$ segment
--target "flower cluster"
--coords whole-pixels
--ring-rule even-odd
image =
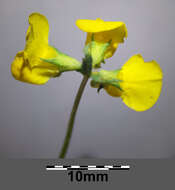
[[[127,106],[136,111],[144,111],[152,107],[158,99],[161,91],[163,74],[160,67],[156,61],[145,62],[140,54],[134,55],[119,69],[107,71],[108,70],[100,70],[101,67],[101,63],[113,56],[120,43],[123,43],[125,38],[127,38],[127,28],[123,22],[107,22],[100,19],[92,20],[77,20],[76,23],[79,29],[87,33],[87,36],[84,49],[85,58],[83,59],[83,63],[59,51],[48,43],[49,26],[46,17],[38,13],[34,13],[29,16],[29,27],[26,36],[26,44],[23,51],[18,52],[11,66],[11,72],[15,79],[25,82],[39,85],[44,84],[52,77],[58,77],[62,73],[68,71],[76,71],[91,78],[91,87],[98,88],[98,92],[102,88],[110,95],[114,97],[120,97]],[[99,70],[93,70],[97,67]]]

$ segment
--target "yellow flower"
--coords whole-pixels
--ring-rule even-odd
[[[93,36],[95,41],[102,44],[108,43],[110,40],[110,44],[105,52],[104,59],[111,57],[113,55],[117,48],[119,43],[123,43],[125,38],[127,37],[127,30],[125,24],[122,22],[120,22],[104,21],[99,18],[95,19],[97,20],[84,20],[80,19],[76,21],[76,26],[77,24],[78,28],[87,33],[86,45],[90,43],[92,39],[92,34]]]
[[[34,13],[29,16],[29,25],[26,36],[26,45],[23,51],[18,52],[11,66],[11,72],[15,79],[25,82],[34,84],[38,84],[38,85],[46,83],[50,78],[50,77],[54,77],[59,75],[59,72],[58,67],[52,64],[44,62],[44,61],[40,59],[47,59],[56,57],[58,54],[56,50],[51,46],[48,44],[49,26],[47,19],[42,15],[38,13]]]
[[[162,71],[160,67],[156,61],[144,62],[144,61],[141,55],[134,55],[127,61],[119,72],[117,72],[116,79],[120,80],[119,84],[122,90],[119,89],[114,86],[108,85],[105,86],[105,89],[109,95],[116,97],[121,97],[123,101],[127,106],[136,111],[144,111],[152,107],[157,101],[160,95],[162,86],[162,81],[163,75]]]

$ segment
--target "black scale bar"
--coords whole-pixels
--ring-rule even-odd
[[[70,168],[72,166],[70,165],[63,165],[63,168]]]
[[[87,170],[91,171],[90,170],[92,171],[99,170],[97,171],[102,170],[104,171],[109,170],[129,170],[130,168],[130,166],[128,165],[111,165],[107,166],[103,165],[79,165],[81,166],[75,165],[47,165],[46,168],[46,170]]]

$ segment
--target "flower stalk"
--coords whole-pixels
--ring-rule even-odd
[[[74,124],[76,115],[80,101],[86,85],[88,81],[88,78],[90,78],[86,75],[85,74],[81,83],[75,99],[72,109],[68,123],[67,130],[63,145],[59,155],[59,158],[65,158],[66,154],[67,153],[71,138]]]

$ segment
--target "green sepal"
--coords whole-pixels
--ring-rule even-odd
[[[84,52],[85,56],[88,55],[90,55],[91,56],[93,61],[92,62],[93,68],[100,68],[101,66],[101,62],[105,63],[104,60],[105,53],[111,42],[111,39],[109,42],[105,43],[100,43],[96,41],[94,41],[94,35],[92,35],[92,37],[91,42],[87,44],[84,48]]]
[[[99,91],[102,87],[108,86],[106,85],[111,85],[116,87],[120,89],[122,92],[122,89],[120,85],[121,80],[117,79],[117,75],[120,70],[120,69],[116,70],[110,71],[102,70],[98,71],[100,72],[92,72],[91,77],[92,78],[91,85],[93,87],[98,88],[100,87]],[[101,84],[101,88],[100,86]]]
[[[55,48],[54,48],[57,52],[57,56],[53,58],[46,59],[40,58],[42,61],[50,63],[55,65],[58,66],[59,71],[62,72],[68,71],[79,70],[81,69],[81,65],[82,65],[79,61],[74,58],[71,57],[61,52]]]

